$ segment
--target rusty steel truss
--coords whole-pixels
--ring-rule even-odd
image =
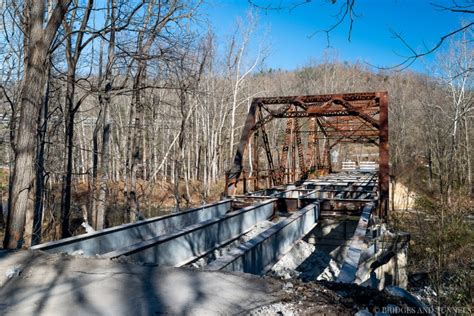
[[[386,218],[388,209],[389,185],[388,105],[388,92],[360,93],[253,98],[234,159],[233,166],[226,175],[226,196],[236,195],[237,184],[241,181],[243,194],[248,192],[252,184],[254,191],[325,175],[334,171],[331,162],[331,149],[341,143],[361,143],[377,146],[379,155],[378,184],[379,214],[380,218]],[[259,155],[263,149],[266,155]],[[278,119],[287,120],[279,123]],[[265,157],[263,164],[261,157]]]

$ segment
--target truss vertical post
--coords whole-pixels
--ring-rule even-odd
[[[312,122],[310,129],[311,129],[310,133],[310,137],[308,137],[307,146],[307,153],[306,155],[308,159],[309,163],[309,169],[311,169],[314,167],[315,163],[315,151],[314,144],[315,130],[313,124],[315,124],[315,118],[311,118],[311,124]]]
[[[259,165],[258,146],[258,132],[257,130],[254,134],[253,147],[253,160],[254,180],[254,191],[257,191],[259,188]]]
[[[331,148],[329,138],[327,141],[326,155],[327,157],[327,169],[330,174],[332,172],[332,168],[331,153]]]
[[[286,127],[285,132],[285,137],[284,144],[283,144],[281,157],[280,164],[279,180],[279,184],[281,184],[285,182],[285,178],[286,176],[286,182],[289,183],[290,181],[290,165],[288,164],[289,158],[288,160],[289,149],[291,141],[292,134],[291,134],[293,126],[294,118],[288,118]],[[293,109],[293,107],[290,107],[289,111],[291,112]]]
[[[327,172],[331,172],[332,171],[331,162],[331,150],[330,139],[326,136],[325,135],[324,150],[324,168]]]
[[[385,220],[388,220],[387,216],[388,214],[389,192],[389,176],[390,178],[389,169],[389,146],[388,113],[388,96],[387,92],[376,93],[379,100],[379,107],[380,111],[379,116],[379,189],[380,194],[379,199],[379,216]]]
[[[315,169],[319,168],[320,164],[319,143],[317,122],[315,117],[314,117],[312,118],[311,119],[311,127],[310,125],[311,136],[308,140],[308,156],[310,163],[310,169]]]
[[[291,148],[292,149],[291,154],[291,174],[292,176],[290,181],[293,182],[297,181],[296,180],[296,131],[295,127],[296,119],[294,119],[295,121],[292,128]]]
[[[315,121],[314,130],[314,136],[313,140],[315,153],[315,165],[317,169],[319,169],[321,165],[320,145],[320,143],[318,133],[318,127]]]
[[[295,138],[298,154],[299,164],[299,168],[298,168],[300,173],[298,176],[299,179],[305,178],[306,176],[307,171],[304,156],[300,132],[300,128],[299,123],[297,118],[295,121]]]

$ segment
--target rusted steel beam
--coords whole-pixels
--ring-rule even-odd
[[[347,137],[354,136],[359,136],[374,137],[378,138],[379,134],[380,133],[376,130],[352,130],[354,131],[346,130],[328,130],[327,132],[328,136],[335,136],[339,135]],[[350,132],[348,133],[346,135],[346,132]]]
[[[377,131],[375,130],[368,132],[361,132],[360,129],[366,125],[362,124],[356,129],[352,130],[348,130],[340,128],[338,125],[330,123],[329,121],[325,121],[326,125],[331,128],[335,130],[332,131],[328,130],[327,131],[328,134],[332,133],[333,134],[335,133],[340,135],[343,137],[349,138],[352,136],[377,136]]]
[[[284,108],[277,111],[274,111],[267,108],[263,105],[260,107],[264,109],[270,114],[262,118],[257,122],[256,123],[252,129],[253,130],[259,129],[259,128],[273,120],[273,119],[277,117],[277,115],[280,115],[290,110],[291,106],[292,105],[288,105],[284,107]]]
[[[355,107],[345,100],[341,100],[337,99],[339,100],[335,100],[335,102],[340,102],[340,104],[350,111],[351,114],[355,114],[360,117],[364,120],[368,122],[377,129],[379,129],[379,123],[370,115],[361,111]]]
[[[349,111],[345,110],[326,110],[324,111],[319,112],[313,113],[315,112],[299,111],[289,112],[279,113],[274,115],[275,118],[280,118],[301,117],[308,117],[329,116],[345,116],[350,115]]]
[[[389,133],[388,110],[388,96],[387,92],[376,93],[379,99],[380,105],[379,123],[380,127],[379,132],[379,188],[380,193],[379,200],[379,216],[387,221],[389,194],[389,178],[390,174],[389,165]]]
[[[291,134],[293,127],[294,119],[288,119],[285,131],[285,137],[283,146],[282,151],[281,161],[280,164],[278,180],[279,184],[282,184],[284,181],[285,171],[288,167],[288,158],[289,148],[291,140]]]
[[[296,180],[296,118],[295,121],[293,124],[292,134],[291,141],[291,167],[290,172],[291,176],[291,180],[287,182],[295,182]]]
[[[340,143],[358,143],[367,144],[369,143],[378,146],[378,142],[374,139],[364,136],[354,137],[348,137],[342,136],[344,137],[337,137],[335,142],[332,144],[331,145],[331,149],[335,146]]]
[[[264,125],[262,125],[260,129],[262,133],[262,138],[266,155],[270,176],[270,182],[271,182],[270,186],[274,186],[277,182],[275,178],[275,169],[271,150],[267,133]],[[258,112],[258,113],[260,120],[263,116],[261,107]]]
[[[318,95],[296,96],[274,97],[270,97],[262,98],[262,104],[270,105],[271,104],[292,104],[298,100],[306,104],[313,103],[327,102],[334,98],[341,98],[347,101],[372,100],[376,97],[376,92],[366,92],[364,93],[356,93],[336,94]]]
[[[311,121],[311,130],[306,132],[310,132],[310,138],[308,141],[308,158],[310,162],[310,168],[315,168],[315,167],[320,165],[319,140],[317,133],[318,133],[318,128],[316,120],[316,118],[312,118]],[[300,129],[300,133],[305,133],[306,131],[301,131]]]
[[[363,116],[365,120],[366,120],[371,124],[375,126],[378,125],[376,121],[370,118],[380,112],[376,110],[366,113],[347,109],[328,109],[323,111],[323,110],[315,112],[302,111],[288,112],[278,113],[273,116],[276,118],[303,117],[333,117],[356,116]]]
[[[299,161],[300,177],[301,178],[302,178],[306,177],[306,173],[307,171],[304,157],[304,153],[301,140],[301,136],[299,132],[299,126],[298,119],[295,119],[295,137],[298,154]]]
[[[233,165],[228,174],[228,186],[226,189],[227,194],[231,195],[235,194],[236,187],[238,179],[243,168],[242,166],[245,149],[249,141],[254,126],[256,121],[255,117],[257,108],[259,101],[258,97],[252,101],[242,133],[241,139],[238,146],[237,151],[234,157]]]
[[[313,115],[316,115],[323,116],[328,113],[336,112],[345,112],[349,109],[347,107],[340,105],[343,103],[350,103],[343,101],[345,100],[339,100],[340,103],[332,103],[336,100],[331,100],[331,103],[330,103],[326,103],[322,106],[315,105],[309,106],[307,112]],[[367,111],[366,106],[350,106],[349,110],[354,111],[365,112],[369,112],[371,111]],[[372,108],[372,111],[375,111],[379,108]]]
[[[325,163],[323,164],[325,169],[326,169],[330,172],[332,171],[331,158],[331,153],[330,155],[331,150],[331,146],[330,141],[328,137],[325,138],[324,151]]]
[[[254,185],[253,184],[254,191],[259,190],[259,166],[258,147],[259,149],[258,142],[258,131],[254,133],[253,144],[252,166],[253,171],[253,175]]]

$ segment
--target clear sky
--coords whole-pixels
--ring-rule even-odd
[[[390,29],[400,33],[407,42],[416,49],[422,50],[425,45],[430,47],[438,41],[441,36],[459,27],[462,21],[470,21],[471,16],[465,14],[446,12],[433,7],[430,3],[446,5],[452,4],[451,0],[356,0],[355,12],[359,15],[355,18],[351,42],[348,41],[349,23],[342,24],[330,34],[330,45],[335,50],[340,61],[360,61],[379,66],[392,66],[404,60],[400,55],[408,55],[408,51],[402,44],[400,40],[394,39]],[[321,33],[311,36],[314,32],[326,29],[335,23],[339,6],[342,0],[338,0],[334,6],[327,0],[313,0],[293,9],[259,11],[259,24],[254,43],[262,40],[262,34],[268,33],[265,40],[269,42],[271,50],[265,64],[269,68],[290,70],[306,64],[311,60],[320,60],[328,44],[325,33]],[[202,15],[209,19],[218,37],[222,39],[232,31],[238,17],[244,17],[251,7],[246,0],[212,0],[203,7]],[[433,62],[435,57],[431,56],[413,64],[411,70],[425,72],[427,67],[423,64]],[[281,2],[286,5],[302,0],[275,0],[274,4]],[[269,3],[264,0],[254,0],[258,3]]]

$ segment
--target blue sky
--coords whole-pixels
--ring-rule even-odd
[[[360,16],[355,18],[351,42],[348,41],[349,23],[341,25],[329,35],[332,49],[336,51],[339,60],[352,62],[360,61],[379,66],[392,66],[404,60],[398,55],[407,55],[408,51],[399,40],[393,38],[390,29],[400,33],[411,46],[420,50],[425,46],[432,46],[445,34],[460,26],[462,20],[466,21],[470,16],[438,10],[429,3],[450,5],[452,0],[356,0],[355,12]],[[335,23],[340,0],[334,6],[327,0],[313,0],[292,10],[285,9],[277,11],[259,11],[259,24],[254,40],[254,45],[261,41],[266,29],[268,34],[265,40],[269,42],[272,51],[264,64],[269,68],[290,70],[306,64],[311,60],[320,60],[328,45],[324,32],[310,37],[316,31],[326,29]],[[202,8],[201,12],[211,23],[219,39],[223,39],[232,32],[237,18],[244,17],[250,8],[247,0],[212,0]],[[425,73],[425,64],[434,62],[434,56],[430,56],[415,63],[409,69]],[[278,0],[273,3],[283,2],[285,4],[295,2],[291,0]],[[264,0],[254,0],[259,3],[269,3]]]

